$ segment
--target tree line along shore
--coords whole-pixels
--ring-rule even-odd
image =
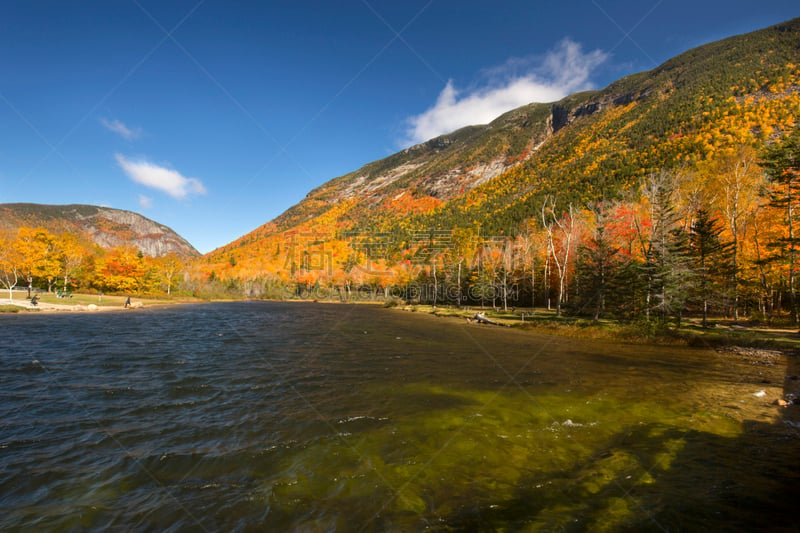
[[[211,263],[209,257],[188,260],[172,255],[152,259],[132,248],[101,249],[69,234],[54,234],[44,228],[21,227],[15,235],[0,235],[0,287],[7,290],[10,299],[15,286],[59,296],[82,292],[152,297],[212,299],[246,298],[334,300],[339,301],[370,300],[409,305],[546,309],[561,317],[646,325],[645,329],[680,329],[687,318],[697,318],[705,329],[722,319],[738,324],[798,327],[797,271],[798,248],[797,217],[800,212],[800,127],[760,153],[746,145],[708,161],[707,168],[666,170],[648,175],[632,193],[618,200],[577,205],[546,194],[538,208],[514,234],[486,236],[478,226],[353,236],[310,226],[305,233],[283,232],[266,239],[264,252],[243,258],[232,255],[224,264]]]

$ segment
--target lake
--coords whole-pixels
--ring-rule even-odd
[[[130,531],[315,531],[758,530],[798,528],[800,438],[797,429],[781,418],[788,411],[771,404],[784,393],[785,363],[762,364],[710,350],[628,345],[570,339],[362,305],[238,302],[174,306],[125,312],[0,315],[0,530],[50,531],[111,530]]]

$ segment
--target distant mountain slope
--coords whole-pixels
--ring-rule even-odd
[[[0,204],[0,229],[15,232],[20,226],[37,227],[41,226],[53,233],[70,232],[91,241],[103,248],[108,248],[131,245],[139,249],[145,255],[156,257],[172,253],[187,257],[195,257],[201,255],[191,244],[171,229],[134,212],[90,205],[48,205],[24,203]]]
[[[486,234],[514,233],[521,223],[537,216],[544,195],[557,194],[560,201],[584,205],[589,200],[619,198],[636,187],[650,173],[665,168],[688,168],[746,145],[760,149],[794,125],[800,116],[800,18],[757,31],[701,46],[680,55],[650,71],[627,76],[601,90],[573,94],[556,103],[530,104],[506,113],[488,125],[471,126],[418,145],[334,179],[311,191],[306,198],[272,221],[228,245],[205,256],[203,262],[219,272],[246,260],[249,272],[287,263],[280,259],[282,235],[311,230],[340,235],[346,232],[409,232],[439,228],[478,227]]]

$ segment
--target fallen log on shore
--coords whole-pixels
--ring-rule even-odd
[[[498,323],[488,318],[482,313],[476,313],[473,318],[472,320],[473,320],[479,323],[482,323],[495,325],[499,325]]]

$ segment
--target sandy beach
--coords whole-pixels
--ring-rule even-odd
[[[0,300],[0,306],[5,305],[14,305],[29,310],[37,310],[45,312],[103,312],[124,310],[124,308],[115,306],[101,306],[94,304],[57,304],[40,301],[36,306],[31,305],[30,301],[26,299],[12,299],[4,298]],[[139,305],[135,307],[141,307],[141,303]]]

